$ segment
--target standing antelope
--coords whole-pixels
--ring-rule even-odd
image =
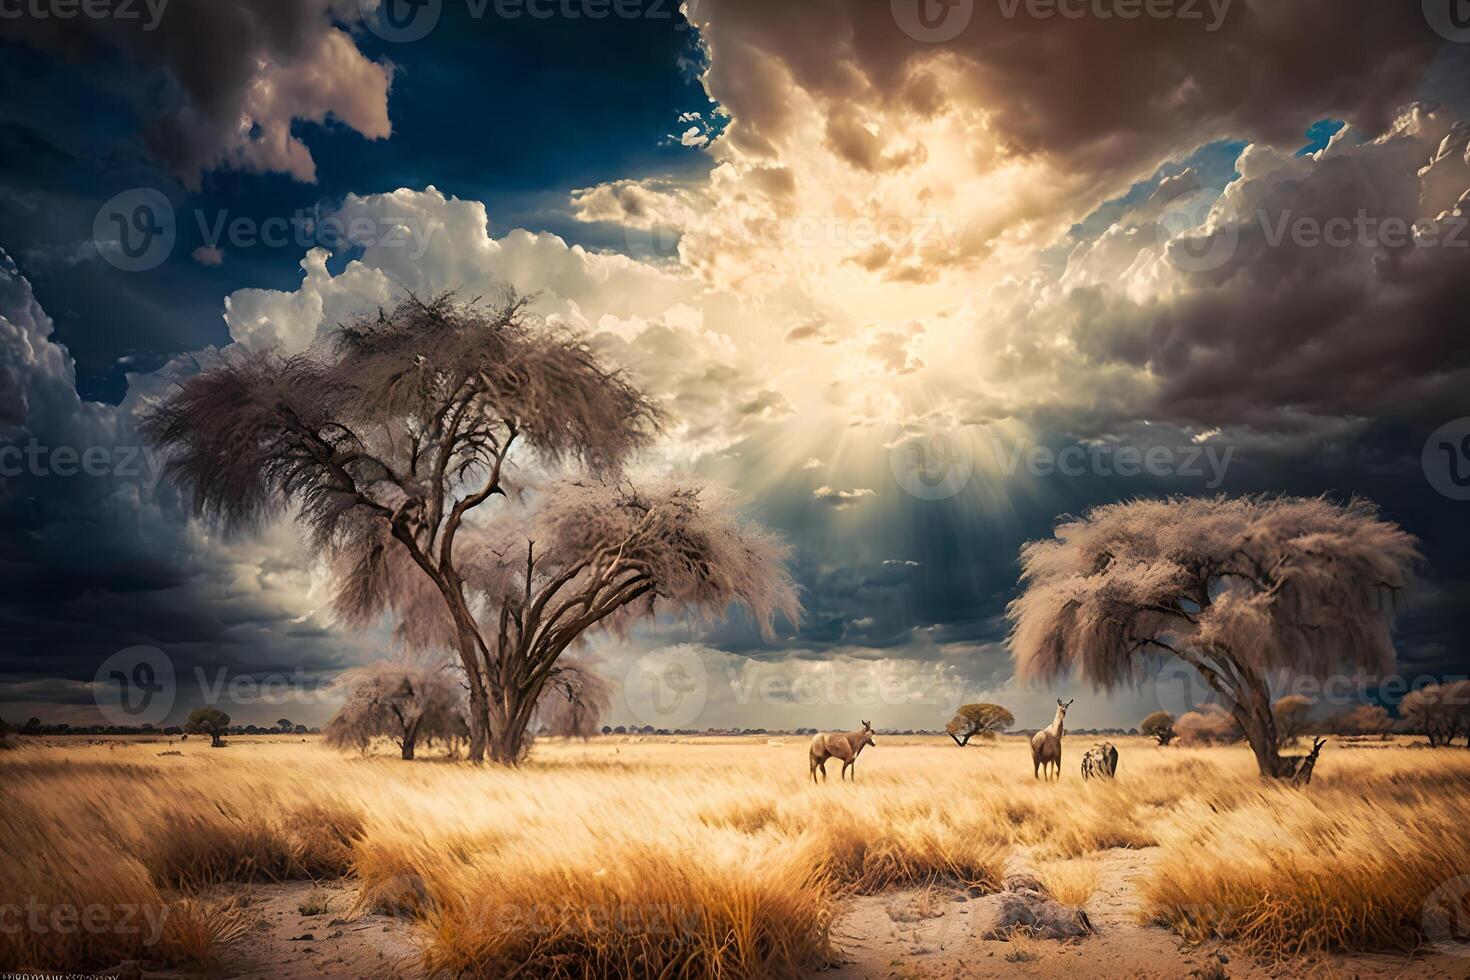
[[[1057,698],[1057,711],[1051,724],[1046,728],[1036,733],[1031,740],[1031,749],[1033,758],[1034,778],[1048,765],[1054,766],[1056,779],[1060,779],[1061,742],[1064,731],[1064,719],[1069,706],[1076,699],[1069,699],[1066,703]]]
[[[1302,757],[1289,757],[1295,764],[1295,771],[1292,777],[1292,785],[1298,787],[1306,786],[1310,784],[1315,764],[1322,748],[1326,743],[1326,738],[1314,738],[1313,749],[1309,755]]]
[[[810,747],[810,769],[813,782],[817,782],[816,773],[820,768],[823,782],[827,777],[825,766],[827,760],[834,757],[843,761],[840,780],[851,768],[855,782],[855,760],[865,746],[875,745],[871,723],[864,719],[861,730],[847,733],[820,733],[813,737]]]

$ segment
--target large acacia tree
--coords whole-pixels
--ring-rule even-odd
[[[1104,690],[1142,679],[1158,660],[1172,654],[1197,670],[1244,733],[1265,776],[1290,774],[1281,760],[1268,680],[1274,670],[1320,676],[1339,670],[1386,673],[1396,659],[1390,631],[1396,597],[1409,583],[1420,558],[1416,540],[1361,499],[1342,505],[1320,498],[1220,498],[1139,500],[1095,508],[1082,518],[1060,523],[1052,538],[1029,543],[1021,550],[1022,592],[1009,606],[1012,651],[1021,675],[1048,681],[1073,670]]]
[[[778,611],[795,620],[798,609],[781,546],[760,529],[740,524],[723,501],[682,486],[642,492],[616,480],[623,462],[652,439],[662,421],[656,406],[621,374],[604,366],[581,338],[537,323],[514,295],[494,304],[462,303],[447,295],[424,303],[414,299],[344,325],[301,354],[256,353],[234,356],[183,382],[145,417],[144,432],[167,453],[168,474],[193,492],[199,509],[231,527],[252,527],[295,506],[297,520],[335,575],[337,612],[350,624],[394,618],[398,640],[412,650],[455,649],[466,676],[471,758],[513,763],[522,757],[531,715],[560,655],[590,629],[657,608],[717,614],[733,603],[746,605],[767,633]],[[573,468],[582,482],[562,488],[536,489],[517,462],[534,463],[538,473]],[[524,497],[535,505],[486,507],[487,502]]]

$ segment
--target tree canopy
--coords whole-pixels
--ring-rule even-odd
[[[412,300],[341,326],[304,353],[288,357],[271,352],[232,355],[181,385],[146,415],[142,431],[166,452],[168,474],[193,492],[197,508],[231,528],[251,528],[294,507],[297,519],[334,574],[336,610],[348,625],[376,624],[385,613],[394,619],[397,640],[410,650],[454,649],[466,674],[472,755],[511,763],[522,757],[526,728],[559,657],[589,629],[652,613],[660,602],[671,611],[715,616],[738,602],[768,631],[777,613],[797,619],[796,593],[784,566],[785,549],[766,533],[737,519],[727,498],[697,488],[652,483],[638,488],[619,478],[626,459],[651,441],[664,419],[655,404],[618,372],[604,366],[579,336],[536,321],[521,298],[509,294],[496,303]],[[483,504],[502,500],[490,520],[476,519]],[[560,483],[549,477],[562,466],[577,472]]]
[[[1160,745],[1168,745],[1176,736],[1174,725],[1175,720],[1173,715],[1166,711],[1160,710],[1150,714],[1141,722],[1139,731],[1143,735],[1156,739]]]
[[[957,744],[963,747],[973,738],[992,739],[998,733],[1014,725],[1015,719],[1010,711],[999,705],[987,703],[962,705],[946,726],[946,731]]]
[[[1146,499],[1102,506],[1057,525],[1052,538],[1027,543],[1021,553],[1023,591],[1010,605],[1011,647],[1022,679],[1052,680],[1074,670],[1102,690],[1142,681],[1162,656],[1173,655],[1192,666],[1218,694],[1249,739],[1263,774],[1277,775],[1278,740],[1269,697],[1268,674],[1277,669],[1320,675],[1339,670],[1389,671],[1395,658],[1390,629],[1396,596],[1409,585],[1421,559],[1416,540],[1362,499],[1339,505],[1325,498],[1263,497]]]

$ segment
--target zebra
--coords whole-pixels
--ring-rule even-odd
[[[1084,780],[1095,777],[1101,779],[1112,779],[1116,773],[1118,757],[1117,749],[1109,742],[1095,744],[1084,754],[1081,764],[1081,775]]]

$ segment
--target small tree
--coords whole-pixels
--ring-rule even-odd
[[[12,740],[13,728],[0,717],[0,749],[4,749],[12,747]]]
[[[219,747],[223,745],[222,737],[230,725],[230,715],[216,708],[207,706],[193,710],[186,721],[185,731],[192,734],[209,734],[212,747]]]
[[[1187,746],[1230,744],[1242,740],[1243,733],[1237,720],[1220,705],[1208,704],[1196,710],[1184,713],[1176,720],[1175,727],[1180,743]]]
[[[1312,700],[1303,695],[1284,695],[1273,704],[1273,714],[1278,736],[1283,744],[1292,744],[1306,729],[1307,720],[1312,706]]]
[[[142,431],[167,453],[169,475],[193,492],[196,506],[228,527],[253,527],[295,505],[298,520],[330,565],[339,615],[350,625],[376,625],[386,613],[396,618],[398,638],[412,650],[454,649],[466,676],[471,760],[520,761],[531,716],[561,654],[589,630],[663,606],[710,616],[743,603],[768,635],[777,612],[797,618],[796,592],[784,568],[785,550],[761,531],[735,521],[729,507],[688,487],[647,493],[599,481],[615,478],[629,455],[649,443],[663,420],[657,406],[619,373],[602,365],[581,337],[536,323],[512,294],[501,305],[464,304],[447,295],[426,303],[414,299],[343,326],[304,355],[285,357],[273,352],[231,357],[183,383],[145,416]],[[547,465],[576,464],[592,482],[546,495],[539,518],[476,522],[486,504],[527,489],[512,477],[523,448]]]
[[[1396,593],[1408,586],[1421,559],[1415,538],[1380,518],[1375,505],[1359,499],[1341,506],[1323,498],[1218,497],[1141,500],[1096,507],[1083,518],[1060,523],[1051,539],[1030,542],[1021,551],[1023,593],[1007,608],[1013,627],[1010,642],[1022,679],[1053,680],[1074,669],[1104,690],[1141,680],[1161,657],[1173,655],[1200,673],[1247,736],[1262,775],[1280,778],[1294,767],[1281,762],[1267,679],[1276,670],[1321,676],[1341,670],[1388,673],[1395,658],[1390,629]]]
[[[1381,706],[1364,704],[1344,711],[1330,718],[1326,727],[1332,734],[1347,735],[1385,735],[1392,729],[1393,721],[1386,709]]]
[[[280,732],[286,734],[290,734],[294,731],[295,725],[288,719],[282,718],[277,720],[275,728]]]
[[[1451,745],[1456,737],[1464,736],[1470,746],[1470,681],[1458,681],[1447,684],[1432,684],[1409,692],[1402,701],[1400,709],[1412,732],[1427,735],[1430,745],[1435,747]]]
[[[1168,745],[1176,736],[1174,725],[1174,716],[1168,712],[1163,710],[1154,712],[1145,718],[1140,725],[1139,731],[1142,735],[1156,739],[1159,745],[1164,746]]]
[[[534,727],[556,737],[588,739],[597,732],[597,722],[611,707],[612,687],[603,677],[582,664],[568,660],[557,664],[542,694],[536,710]]]
[[[395,659],[383,661],[344,671],[335,684],[347,693],[344,702],[325,727],[324,738],[329,747],[367,752],[374,737],[387,736],[399,746],[402,760],[413,760],[419,740],[450,739],[454,736],[457,717],[463,710],[460,688],[446,660]]]
[[[965,747],[973,736],[985,739],[994,739],[997,733],[1014,725],[1015,720],[1011,712],[999,705],[986,703],[963,705],[946,726],[946,731],[958,746]]]

